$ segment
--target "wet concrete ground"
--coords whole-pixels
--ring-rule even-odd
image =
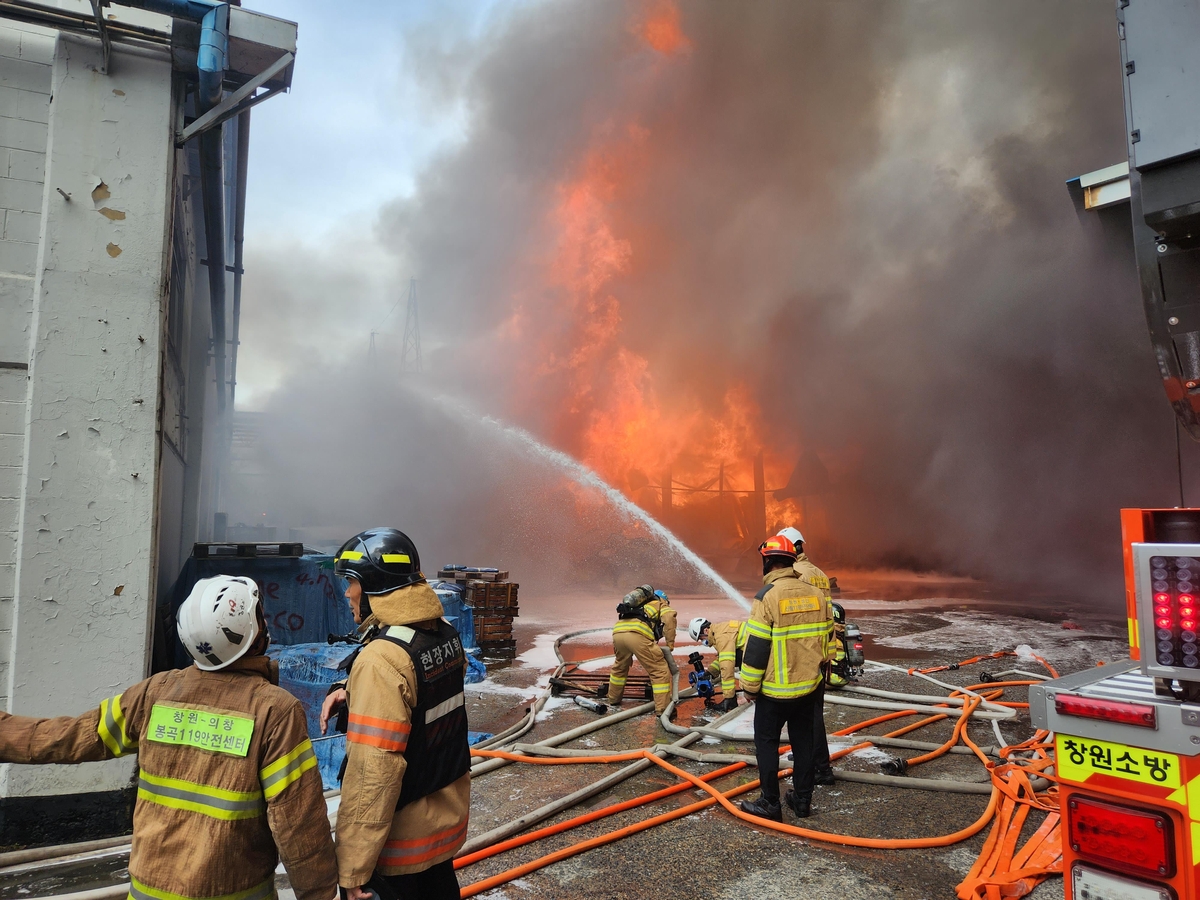
[[[535,900],[565,897],[632,898],[915,898],[950,898],[976,859],[988,831],[953,846],[918,850],[862,850],[811,841],[748,826],[719,809],[710,808],[529,873],[479,896]],[[840,600],[867,635],[868,657],[904,667],[956,662],[978,654],[1028,645],[1064,674],[1127,656],[1120,613],[1098,614],[1066,604],[1032,605],[994,596],[974,583],[910,579],[895,589],[904,599],[892,599],[884,583],[845,592]],[[800,823],[785,809],[785,821],[817,830],[881,838],[904,838],[950,834],[973,823],[986,808],[987,796],[938,793],[843,782],[816,790],[814,816]],[[472,729],[497,730],[517,719],[524,707],[506,708],[518,691],[553,665],[549,636],[594,625],[608,626],[608,604],[574,598],[523,610],[517,637],[524,656],[505,669],[493,668],[490,686],[468,695]],[[479,778],[473,783],[472,837],[603,777],[612,766],[530,766],[517,764]],[[691,791],[519,848],[459,871],[464,887],[565,847],[704,798],[700,791]],[[599,750],[617,750],[676,740],[648,715],[600,731],[565,746]],[[542,826],[675,783],[668,773],[651,769]],[[594,714],[560,699],[552,700],[535,730],[521,739],[531,743],[596,718]],[[973,756],[948,755],[912,770],[915,777],[988,782],[982,766]],[[733,603],[717,597],[673,596],[682,627],[695,614],[713,619],[745,617]],[[1041,670],[1036,661],[1006,656],[935,676],[955,685],[975,684],[983,671]],[[858,683],[887,690],[935,694],[937,687],[903,673],[871,672]],[[827,704],[826,719],[831,733],[875,715],[874,711]],[[571,658],[611,653],[606,634],[577,639],[566,647]],[[860,751],[834,765],[877,773],[884,751]],[[1000,727],[1006,740],[1015,744],[1033,734],[1026,711]],[[940,742],[951,736],[953,722],[940,722],[909,737]],[[752,744],[728,742],[692,745],[703,752],[752,752]],[[685,700],[677,723],[704,720],[701,702]],[[980,745],[995,743],[990,724],[972,721],[969,734]],[[1062,897],[1061,878],[1052,878],[1033,893],[1035,900]],[[724,790],[757,777],[752,768],[717,781]],[[700,775],[714,766],[676,760],[680,766]],[[1025,688],[1009,688],[1004,700],[1026,701]],[[908,758],[919,750],[886,750]],[[872,728],[878,735],[905,723]],[[1082,628],[1063,629],[1064,619]]]
[[[978,855],[987,831],[954,846],[917,850],[867,850],[839,847],[750,827],[717,808],[710,808],[531,872],[479,895],[492,900],[546,900],[564,897],[662,900],[704,898],[949,898]],[[892,577],[863,573],[861,578],[842,576],[842,604],[866,635],[868,657],[904,667],[948,662],[1027,644],[1065,674],[1127,656],[1121,612],[1097,613],[1058,599],[1051,603],[1009,597],[979,583],[919,576]],[[564,650],[574,660],[611,654],[608,632],[617,598],[581,593],[571,596],[523,597],[516,632],[521,657],[491,664],[487,683],[467,687],[470,728],[495,732],[520,719],[555,665],[552,643],[559,634],[594,627],[603,631],[571,641]],[[843,782],[816,790],[813,815],[803,827],[853,835],[900,838],[949,834],[974,822],[986,807],[987,796],[937,793]],[[609,774],[616,766],[534,766],[514,764],[473,781],[471,838]],[[479,862],[458,872],[464,887],[565,847],[703,799],[700,791],[691,790]],[[123,857],[117,856],[41,876],[0,874],[0,900],[82,890],[125,877]],[[646,714],[612,726],[564,746],[598,751],[645,747],[677,739]],[[653,767],[538,828],[676,783],[670,774]],[[554,698],[524,741],[534,742],[598,718],[566,698]],[[706,595],[673,595],[682,630],[691,617],[744,618],[745,612],[730,600]],[[971,756],[946,756],[913,770],[915,777],[987,782],[983,767]],[[936,675],[951,684],[966,685],[1007,668],[1039,671],[1036,661],[1007,657]],[[937,687],[902,673],[871,672],[859,684],[891,690],[936,695]],[[878,713],[828,704],[827,727],[834,732]],[[884,752],[867,749],[834,764],[859,771],[878,771]],[[1007,741],[1019,742],[1033,733],[1025,712],[1000,726]],[[691,747],[702,752],[752,752],[752,744],[708,739]],[[937,742],[950,737],[953,723],[941,721],[909,737]],[[701,702],[684,701],[677,724],[707,721]],[[1036,900],[1062,897],[1061,878],[1051,878],[1032,894]],[[969,734],[980,744],[993,744],[992,730],[986,722],[972,722]],[[748,768],[715,782],[725,790],[758,777]],[[712,770],[712,765],[676,760],[676,764],[699,775]],[[1025,688],[1009,688],[1004,700],[1025,701]],[[686,629],[679,637],[680,667],[686,669]],[[1063,629],[1064,619],[1082,626],[1082,630]],[[920,751],[889,750],[906,758]],[[878,735],[902,723],[871,729]],[[798,823],[785,809],[785,822]]]

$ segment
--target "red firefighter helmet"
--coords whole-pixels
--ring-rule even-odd
[[[764,558],[772,556],[780,556],[795,561],[798,556],[795,546],[788,537],[781,535],[776,535],[769,538],[760,545],[760,553]]]

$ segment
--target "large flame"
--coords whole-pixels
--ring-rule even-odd
[[[538,345],[526,373],[537,385],[535,402],[553,441],[572,453],[727,569],[754,549],[765,535],[784,525],[808,526],[809,510],[793,499],[776,499],[773,493],[787,484],[800,447],[793,441],[768,440],[762,411],[751,385],[736,377],[716,392],[688,382],[661,388],[653,357],[634,349],[624,324],[622,297],[637,293],[640,257],[657,238],[652,235],[623,233],[616,210],[644,186],[642,161],[653,149],[654,131],[641,122],[607,123],[556,188],[546,220],[555,245],[541,267],[543,284],[529,292],[506,332],[508,337]],[[656,53],[671,58],[690,47],[674,4],[660,4],[630,29]],[[761,453],[762,477],[756,485],[755,464]],[[706,361],[692,360],[698,373]],[[686,311],[686,301],[673,306]],[[526,327],[535,316],[537,328]]]

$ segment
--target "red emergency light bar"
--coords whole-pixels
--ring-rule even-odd
[[[1079,855],[1111,867],[1135,874],[1172,877],[1175,871],[1174,844],[1171,820],[1165,813],[1144,809],[1133,809],[1073,795],[1069,800],[1067,814],[1069,841],[1072,850]]]
[[[1067,715],[1141,727],[1157,729],[1156,707],[1149,705],[1099,699],[1058,692],[1055,696],[1055,709],[1058,714]]]

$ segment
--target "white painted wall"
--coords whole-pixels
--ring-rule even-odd
[[[0,705],[8,705],[8,671],[15,578],[17,536],[26,426],[27,370],[30,353],[29,338],[39,241],[54,42],[54,32],[20,24],[0,29]]]
[[[27,77],[25,93],[50,88],[47,122],[21,119],[32,136],[44,128],[45,178],[37,202],[36,259],[31,283],[19,273],[4,282],[4,316],[19,315],[20,292],[6,286],[24,283],[32,302],[22,358],[30,362],[26,383],[24,433],[25,459],[18,485],[13,598],[8,648],[7,707],[12,713],[43,716],[81,713],[145,676],[154,595],[158,450],[157,415],[160,392],[162,315],[173,177],[171,61],[167,55],[114,47],[108,75],[100,75],[100,46],[90,39],[58,35],[49,65],[9,57],[0,62],[0,87],[8,86],[6,71]],[[7,766],[1,791],[8,797],[114,790],[128,785],[133,760],[69,767]],[[0,21],[0,47],[12,45],[9,25]],[[0,435],[13,426],[4,409],[0,404]],[[16,248],[13,258],[28,262],[28,249]],[[0,381],[0,403],[13,395]],[[28,206],[26,196],[13,186],[12,195]],[[31,100],[22,109],[37,115]]]

